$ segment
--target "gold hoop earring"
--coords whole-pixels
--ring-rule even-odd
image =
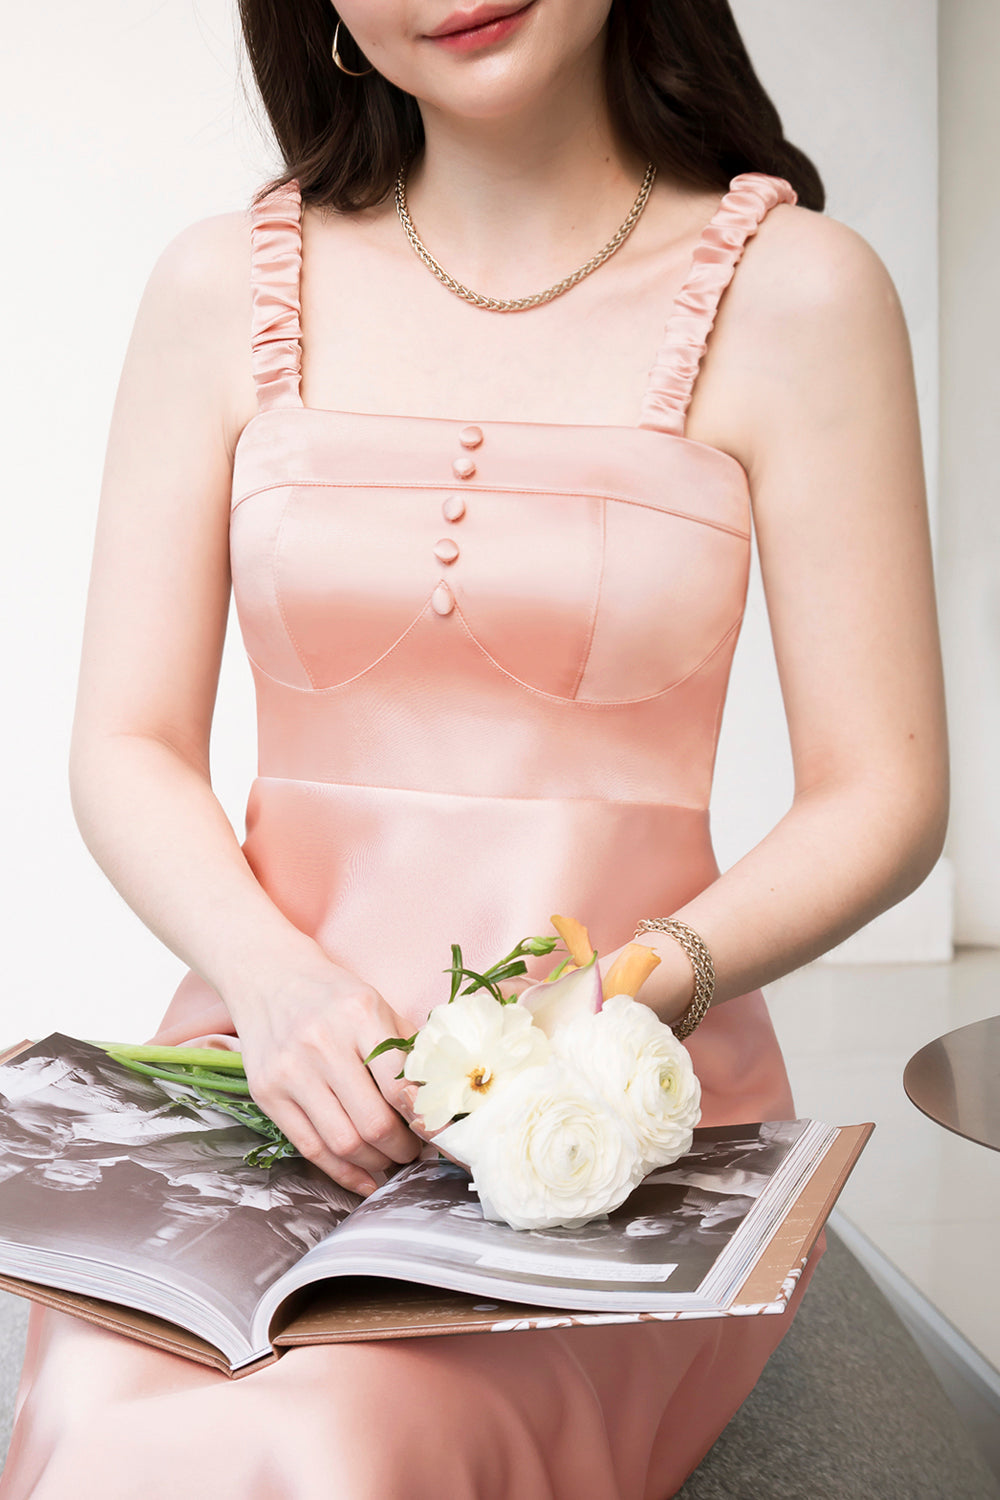
[[[332,46],[332,59],[335,64],[342,72],[351,76],[364,76],[369,72],[375,71],[373,67],[357,72],[346,67],[343,63],[338,53],[337,42],[341,22],[339,18],[336,24]]]

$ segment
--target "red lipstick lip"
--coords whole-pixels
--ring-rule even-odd
[[[507,17],[526,8],[533,0],[522,0],[518,5],[492,5],[480,6],[468,12],[455,12],[438,27],[426,34],[431,39],[467,31]]]

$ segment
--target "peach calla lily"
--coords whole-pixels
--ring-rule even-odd
[[[533,1022],[550,1038],[557,1027],[577,1018],[598,1012],[603,1005],[603,993],[596,951],[592,950],[590,961],[552,980],[542,980],[526,987],[517,997],[517,1004],[532,1013]]]

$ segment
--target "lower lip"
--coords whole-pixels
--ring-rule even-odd
[[[456,52],[470,51],[491,45],[506,38],[514,32],[534,5],[534,0],[520,10],[509,15],[479,26],[428,39],[439,45]]]

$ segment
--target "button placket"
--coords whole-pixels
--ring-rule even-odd
[[[447,580],[441,577],[431,595],[431,606],[441,617],[451,613],[455,604],[454,594]],[[437,562],[446,566],[454,564],[460,556],[459,546],[451,536],[438,538],[432,549]],[[466,500],[461,494],[453,492],[447,495],[442,503],[442,514],[446,521],[453,524],[461,520],[466,514]],[[476,472],[476,463],[468,451],[457,456],[452,460],[452,471],[455,477],[462,480],[471,479]],[[471,424],[462,428],[458,436],[461,447],[467,450],[478,448],[483,442],[483,430],[477,425]]]

